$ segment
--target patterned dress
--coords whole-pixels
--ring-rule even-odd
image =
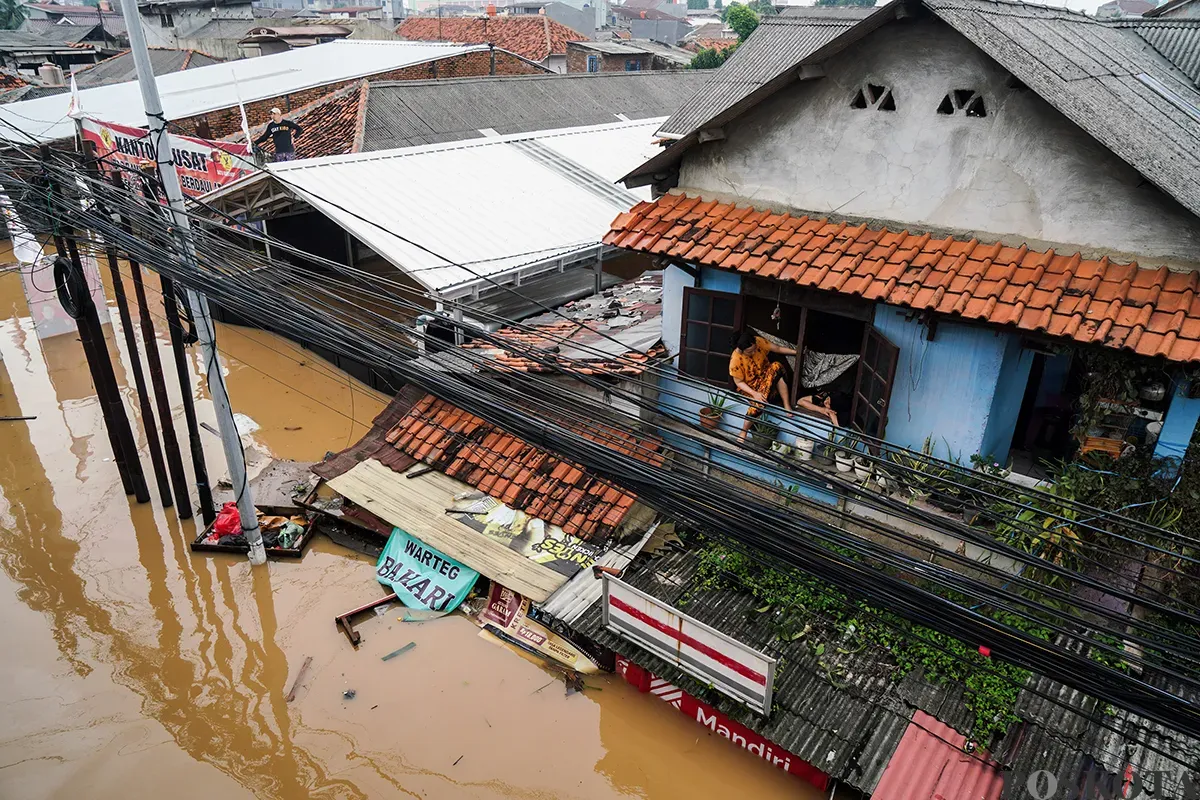
[[[769,344],[763,337],[757,337],[753,353],[749,355],[742,351],[735,349],[731,356],[729,370],[731,378],[744,383],[760,394],[769,399],[780,376],[783,368],[780,363],[769,360]],[[762,412],[764,405],[756,400],[751,400],[747,415],[756,416]]]

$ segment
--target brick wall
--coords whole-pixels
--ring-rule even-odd
[[[567,69],[568,73],[588,72],[588,56],[600,56],[600,72],[624,72],[627,60],[640,60],[642,70],[652,70],[652,59],[651,55],[624,55],[602,54],[568,43],[567,50]]]
[[[417,80],[485,76],[492,73],[492,53],[488,51],[477,51],[368,76],[372,80]],[[356,78],[319,86],[246,104],[246,115],[251,128],[268,122],[271,107],[279,107],[285,112],[301,107],[360,80]],[[239,132],[241,126],[239,110],[236,106],[172,122],[172,130],[185,135],[196,135],[196,126],[203,119],[207,119],[211,133],[209,138],[218,139]],[[541,73],[545,70],[509,53],[497,51],[495,55],[495,75],[511,75]]]

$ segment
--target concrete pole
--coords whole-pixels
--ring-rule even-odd
[[[201,347],[209,391],[213,401],[218,425],[240,516],[242,530],[250,546],[249,558],[253,565],[265,564],[266,555],[245,467],[245,457],[235,423],[215,343],[215,331],[206,297],[188,289],[188,298]],[[126,19],[131,53],[134,60],[144,104],[151,140],[156,143],[157,166],[165,195],[172,209],[181,244],[194,265],[195,260],[190,221],[184,210],[184,199],[178,177],[172,162],[173,156],[167,134],[167,126],[149,57],[137,0],[121,0],[122,13]]]

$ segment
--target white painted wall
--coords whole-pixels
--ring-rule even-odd
[[[1200,265],[1200,221],[1029,90],[1009,87],[1007,73],[962,36],[935,18],[890,23],[827,63],[825,78],[795,84],[725,127],[726,139],[696,147],[682,163],[679,185],[682,190],[748,199],[761,205],[861,218],[889,224],[1019,241],[1134,257],[1147,266],[1164,263],[1189,269]],[[941,116],[935,111],[946,93],[957,88],[982,91],[988,117]],[[850,108],[855,92],[867,82],[891,88],[898,108],[895,112]]]

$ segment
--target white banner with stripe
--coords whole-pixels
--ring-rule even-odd
[[[636,643],[691,675],[764,714],[770,711],[776,660],[694,619],[608,574],[604,574],[603,612],[605,627]]]

